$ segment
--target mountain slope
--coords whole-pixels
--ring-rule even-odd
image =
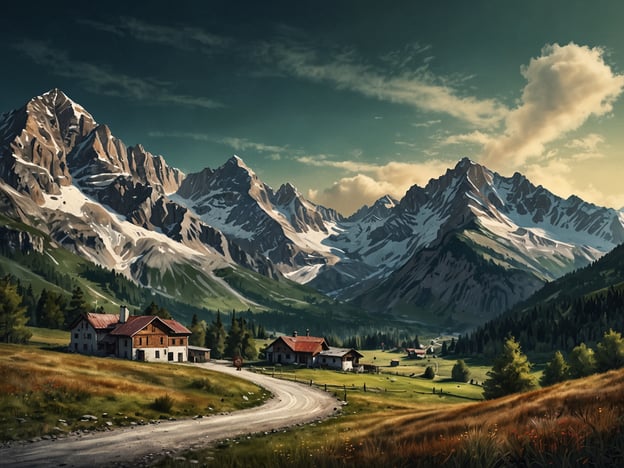
[[[431,180],[425,188],[412,187],[384,222],[361,237],[360,250],[365,256],[372,251],[374,260],[401,263],[398,268],[391,268],[387,277],[374,288],[356,295],[355,302],[379,310],[391,310],[416,320],[423,316],[440,323],[471,326],[497,315],[530,295],[545,283],[599,258],[624,240],[621,213],[586,203],[575,197],[564,200],[540,187],[535,187],[519,173],[508,179],[468,160],[464,159],[438,179]],[[345,290],[353,295],[353,288]],[[381,252],[388,253],[378,259]]]

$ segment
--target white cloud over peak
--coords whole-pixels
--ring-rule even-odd
[[[296,159],[303,164],[319,167],[331,167],[345,170],[356,175],[341,178],[325,189],[308,191],[308,197],[314,202],[333,208],[346,215],[351,214],[365,204],[370,205],[383,196],[390,195],[398,199],[402,198],[410,187],[416,184],[423,186],[432,178],[439,177],[452,163],[445,161],[430,161],[418,163],[391,162],[381,165],[348,160],[336,161],[323,157],[304,156]]]
[[[624,88],[624,75],[616,74],[604,60],[604,49],[597,47],[592,48],[571,43],[563,46],[556,44],[544,46],[541,56],[531,59],[528,65],[522,68],[522,74],[527,80],[519,105],[509,112],[505,120],[504,133],[485,142],[483,156],[483,163],[510,168],[515,168],[544,153],[546,145],[559,139],[567,133],[577,129],[593,116],[602,116],[610,112],[614,103]]]

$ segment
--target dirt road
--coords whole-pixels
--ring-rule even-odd
[[[251,433],[270,431],[332,415],[339,403],[329,394],[301,384],[280,380],[246,371],[237,372],[235,368],[214,364],[202,364],[203,367],[245,378],[269,390],[274,396],[264,406],[200,419],[166,422],[156,425],[136,426],[132,429],[121,429],[108,432],[97,432],[50,441],[37,442],[0,449],[0,466],[23,467],[63,466],[76,467],[122,464],[131,465],[152,455],[160,455],[172,450],[176,452],[190,447],[203,446],[215,441]]]

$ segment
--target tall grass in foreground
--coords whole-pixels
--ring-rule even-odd
[[[100,358],[40,349],[34,346],[0,344],[0,440],[17,440],[46,435],[58,437],[76,429],[101,430],[171,418],[184,418],[240,409],[262,404],[270,395],[254,384],[193,366],[140,362],[107,358]]]
[[[624,369],[561,384],[532,392],[479,403],[456,405],[426,405],[420,408],[395,410],[380,409],[376,412],[351,414],[301,429],[245,440],[229,441],[226,448],[186,454],[187,460],[208,461],[211,467],[322,467],[330,468],[347,466],[370,467],[417,467],[446,466],[453,467],[550,466],[565,467],[588,466],[624,466]],[[170,460],[162,463],[166,466],[178,466],[186,464]]]

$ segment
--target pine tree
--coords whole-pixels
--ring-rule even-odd
[[[89,311],[89,307],[82,290],[79,286],[76,286],[72,292],[72,296],[65,314],[65,325],[67,330],[77,318],[85,314]]]
[[[242,355],[243,333],[240,321],[236,318],[234,312],[232,316],[230,329],[227,336],[225,340],[225,355],[232,358]]]
[[[204,346],[206,341],[207,327],[205,320],[199,321],[197,314],[194,314],[192,320],[190,328],[192,334],[189,339],[189,344],[193,346]]]
[[[597,344],[595,355],[596,363],[596,367],[599,372],[605,372],[614,369],[618,369],[624,366],[624,341],[620,333],[611,329],[605,333],[601,342]]]
[[[465,360],[460,359],[456,363],[452,368],[451,377],[453,381],[460,382],[467,382],[470,378],[470,371],[464,361]]]
[[[242,355],[245,359],[250,360],[255,360],[258,356],[258,352],[256,344],[252,335],[249,331],[244,334],[242,342]]]
[[[32,334],[25,326],[28,320],[26,313],[26,307],[22,305],[22,298],[17,292],[16,286],[8,276],[0,279],[0,341],[6,343],[27,343]]]
[[[217,359],[223,358],[225,350],[225,344],[226,332],[221,319],[220,311],[217,311],[216,320],[212,322],[207,331],[206,338],[206,342],[205,346],[211,349],[211,356]]]
[[[492,399],[515,393],[527,391],[536,388],[535,378],[530,373],[532,366],[527,357],[521,351],[520,345],[512,336],[505,341],[502,353],[495,359],[493,369],[487,373],[489,379],[484,382],[484,397],[487,399]]]
[[[63,328],[65,317],[63,310],[65,303],[64,299],[59,294],[43,289],[36,307],[37,326],[46,328],[59,329]]]
[[[546,366],[543,374],[540,380],[540,385],[543,387],[551,385],[567,380],[569,377],[569,367],[560,351],[557,350],[553,358]]]

